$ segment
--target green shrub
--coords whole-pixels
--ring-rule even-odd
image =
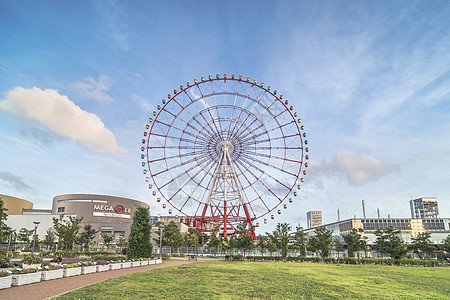
[[[43,271],[58,270],[62,268],[58,265],[52,264],[45,264],[43,267]]]
[[[100,260],[117,261],[125,260],[128,258],[124,255],[107,255],[104,254],[100,255],[95,255],[93,258],[93,260]]]
[[[76,263],[71,263],[73,264],[68,264],[63,267],[67,269],[68,268],[80,267],[81,266]]]
[[[18,270],[13,273],[15,274],[26,274],[38,272],[37,268],[28,268],[26,269]]]
[[[357,264],[358,262],[357,258],[352,257],[348,257],[344,259],[344,263],[347,264]]]
[[[24,256],[23,260],[22,258],[22,263],[29,264],[38,264],[42,262],[42,258],[37,256],[25,255]]]
[[[0,257],[0,268],[5,268],[10,267],[14,264],[11,263],[9,258],[5,257]]]
[[[0,271],[0,277],[5,277],[10,275],[11,274],[5,271],[1,270]]]

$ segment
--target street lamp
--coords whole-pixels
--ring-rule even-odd
[[[33,222],[35,226],[34,232],[33,243],[32,251],[31,256],[34,256],[34,252],[35,244],[36,236],[37,228],[40,223],[41,222],[35,222],[37,221]]]
[[[162,233],[163,227],[161,225],[161,223],[159,228],[160,230],[160,239],[159,254],[159,259],[161,259],[162,249]]]

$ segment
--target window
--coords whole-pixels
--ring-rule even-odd
[[[58,207],[58,208],[57,212],[60,213],[65,211],[65,207]]]

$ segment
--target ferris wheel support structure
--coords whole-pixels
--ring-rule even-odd
[[[245,220],[251,229],[252,235],[255,240],[257,239],[253,225],[253,220],[250,215],[247,206],[247,200],[244,195],[240,181],[239,181],[231,158],[230,153],[234,148],[231,142],[225,141],[219,144],[217,148],[220,148],[220,156],[209,191],[208,199],[203,208],[202,213],[198,223],[197,229],[202,231],[205,221],[205,217],[208,207],[211,207],[210,202],[217,200],[217,195],[223,203],[224,207],[223,212],[223,216],[219,219],[223,221],[218,225],[223,227],[223,236],[226,238],[228,234],[227,226],[232,223],[228,221],[228,212],[227,203],[230,197],[234,200],[237,198],[242,205],[245,215]],[[234,229],[237,229],[233,226],[230,226]]]

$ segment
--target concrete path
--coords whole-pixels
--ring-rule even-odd
[[[0,290],[0,299],[26,300],[37,299],[45,299],[50,298],[99,282],[131,273],[165,267],[190,263],[195,262],[196,261],[190,261],[184,260],[163,262],[162,264],[130,268],[100,272],[77,276],[46,281],[40,281],[42,282]]]

